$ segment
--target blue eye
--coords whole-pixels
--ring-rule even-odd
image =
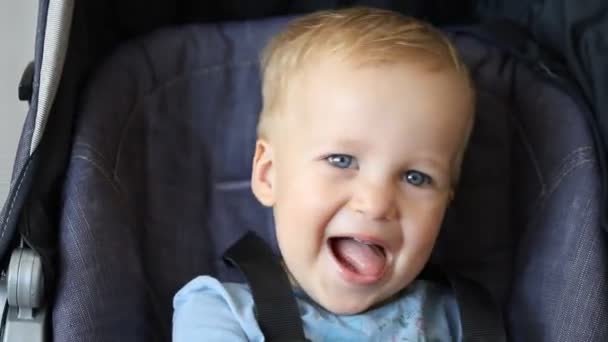
[[[427,184],[431,184],[432,180],[430,176],[421,172],[414,170],[408,170],[404,175],[404,180],[408,183],[415,186],[422,186]]]
[[[355,158],[349,155],[341,154],[335,154],[328,156],[326,159],[332,166],[343,169],[352,168],[358,168],[357,162]]]

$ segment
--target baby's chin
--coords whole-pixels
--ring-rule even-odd
[[[290,272],[283,262],[283,266],[288,276],[290,282],[293,288],[304,293],[308,297],[315,303],[324,309],[338,315],[356,315],[379,306],[393,298],[397,294],[382,294],[380,290],[372,291],[368,294],[353,294],[349,295],[346,291],[341,291],[337,294],[330,291],[325,291],[313,289],[308,289],[296,280],[295,276]]]

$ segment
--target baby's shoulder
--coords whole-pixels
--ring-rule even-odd
[[[195,297],[198,301],[215,302],[220,301],[234,309],[237,308],[253,307],[253,300],[251,294],[247,285],[238,283],[225,282],[221,282],[217,279],[213,277],[204,275],[206,276],[199,276],[193,279],[177,292],[174,298],[174,306],[184,300],[191,300]]]
[[[263,341],[263,336],[255,318],[254,303],[247,286],[243,284],[221,282],[211,276],[199,276],[189,282],[176,293],[173,302],[174,309],[173,322],[173,336],[181,336],[180,341],[207,340],[236,340]]]

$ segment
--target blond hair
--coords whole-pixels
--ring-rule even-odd
[[[280,105],[288,88],[290,79],[305,64],[317,58],[332,56],[353,63],[357,66],[408,63],[422,63],[434,70],[448,68],[461,74],[471,89],[473,88],[467,69],[455,48],[443,33],[423,21],[386,10],[362,7],[316,12],[291,21],[286,28],[272,39],[263,51],[261,60],[263,105],[258,124],[258,136],[264,138],[267,134],[270,118],[278,114]]]

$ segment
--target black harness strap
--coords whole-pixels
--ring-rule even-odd
[[[301,318],[288,276],[267,244],[253,232],[249,232],[227,250],[223,258],[241,271],[247,279],[250,287],[255,305],[257,321],[267,341],[280,342],[288,342],[307,341],[304,335]]]
[[[447,272],[446,276],[451,285],[459,305],[460,310],[463,341],[468,342],[507,342],[506,334],[502,312],[489,293],[484,287],[473,281],[452,272]]]
[[[458,304],[462,329],[462,341],[467,342],[505,342],[507,341],[502,312],[493,300],[491,295],[484,287],[473,281],[454,272],[445,271],[436,265],[427,264],[421,273],[418,278],[443,284],[451,287]]]

